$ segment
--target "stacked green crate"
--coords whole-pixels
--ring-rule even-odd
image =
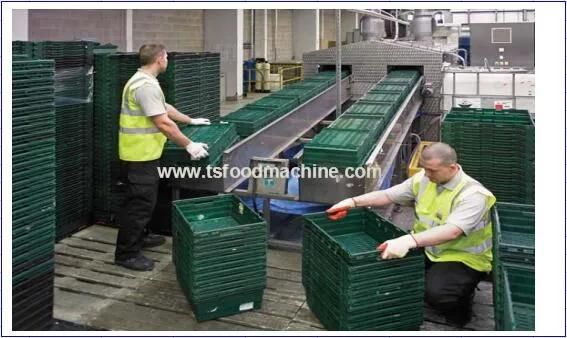
[[[94,217],[96,222],[107,223],[113,223],[124,198],[124,185],[120,178],[120,163],[118,153],[118,141],[119,119],[121,107],[122,92],[126,83],[139,67],[139,58],[137,53],[114,53],[110,49],[105,52],[101,50],[95,57],[94,124],[94,167],[93,171],[94,181]]]
[[[54,242],[55,238],[55,199],[56,195],[55,174],[55,129],[54,88],[54,62],[50,60],[12,61],[12,290],[12,324],[14,330],[42,330],[49,329],[53,315]]]
[[[266,285],[266,270],[267,236],[265,222],[235,195],[219,195],[210,197],[173,201],[173,258],[179,283],[192,307],[197,320],[202,321],[235,314],[245,311],[260,308],[262,303],[263,291]]]
[[[442,140],[455,148],[459,157],[459,162],[467,173],[479,181],[495,194],[499,201],[517,203],[533,204],[535,195],[535,127],[527,111],[523,110],[509,110],[499,111],[488,109],[453,108],[442,123]]]
[[[190,159],[190,156],[185,149],[178,146],[169,139],[165,145],[161,160],[161,164],[165,166],[197,166],[201,167],[212,166],[217,166],[221,164],[223,152],[232,145],[237,142],[239,138],[234,124],[222,122],[204,126],[188,126],[181,129],[184,135],[195,142],[207,143],[209,156],[203,159],[195,161]]]
[[[492,218],[494,231],[493,236],[493,268],[494,282],[493,301],[495,308],[495,322],[497,330],[524,330],[529,331],[535,329],[535,211],[534,205],[526,205],[506,203],[498,203],[493,209]]]
[[[158,76],[159,81],[167,102],[173,105],[182,113],[192,117],[196,117],[201,114],[200,97],[200,69],[202,65],[202,56],[198,53],[182,53],[172,52],[168,54],[168,66],[166,72]]]
[[[12,52],[13,56],[16,55],[25,55],[29,58],[33,58],[33,45],[34,43],[30,41],[12,41]],[[13,62],[17,60],[13,58]]]
[[[158,77],[166,98],[167,102],[175,106],[180,112],[194,118],[207,118],[213,121],[220,117],[220,53],[188,53],[172,52],[168,54],[169,65],[166,72]]]
[[[238,135],[244,138],[249,136],[284,115],[288,113],[300,105],[319,94],[334,84],[335,80],[335,72],[323,72],[306,79],[302,82],[287,86],[276,93],[263,98],[233,112],[223,118],[222,120],[236,124]],[[349,75],[346,71],[342,73],[343,78]]]
[[[56,104],[56,173],[57,195],[56,211],[57,239],[60,239],[75,231],[80,227],[90,224],[92,211],[93,195],[93,109],[92,102],[84,103],[73,103],[73,100],[57,99]]]
[[[207,118],[213,121],[220,119],[220,53],[204,52],[206,53],[201,53],[202,61],[202,66],[199,73],[200,87],[200,114],[194,116],[196,117]]]
[[[93,94],[92,73],[94,61],[93,49],[100,44],[94,42],[84,41],[42,41],[33,43],[34,56],[54,60],[55,64],[56,151],[56,185],[57,189],[56,204],[56,238],[60,239],[90,223],[92,210],[93,127],[93,105],[92,98]]]
[[[405,330],[417,330],[423,321],[424,275],[424,260],[422,252],[415,250],[402,259],[390,260],[382,260],[376,250],[377,246],[385,241],[405,234],[396,226],[368,209],[352,209],[346,217],[337,221],[330,221],[326,213],[320,213],[305,215],[302,262],[302,278],[309,307],[328,330],[370,330],[374,331]]]
[[[362,166],[378,138],[384,131],[399,108],[402,102],[416,82],[419,77],[418,71],[393,71],[362,98],[350,107],[334,122],[330,128],[325,129],[304,147],[303,163],[307,165],[332,166],[339,168]],[[382,84],[386,82],[395,84]],[[359,120],[367,120],[366,123]],[[331,128],[334,132],[328,132]]]
[[[62,97],[73,98],[81,100],[92,100],[92,68],[94,61],[93,50],[100,44],[94,41],[78,41],[39,41],[33,43],[33,54],[35,58],[50,59],[55,60],[56,73],[55,78],[56,83],[55,88],[55,93],[56,97]]]

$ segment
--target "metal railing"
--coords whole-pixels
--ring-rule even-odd
[[[264,73],[255,69],[245,69],[248,73],[248,80],[244,80],[244,85],[248,88],[248,92],[252,92],[253,85],[255,91],[263,90],[261,88],[272,88],[268,84],[274,83],[279,84],[278,88],[282,88],[286,85],[300,81],[304,80],[304,71],[302,65],[286,66],[282,66],[276,65],[276,72],[272,72],[272,68],[270,74],[279,74],[279,80],[264,79]],[[252,80],[252,74],[256,75],[255,76],[255,80]],[[257,84],[261,84],[258,88]]]

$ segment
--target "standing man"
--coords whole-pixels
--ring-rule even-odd
[[[382,191],[373,192],[344,200],[330,208],[327,212],[334,216],[345,215],[348,209],[356,207],[377,207],[392,203],[405,204],[409,202],[415,202],[416,219],[412,233],[386,242],[380,248],[384,259],[400,258],[405,256],[410,249],[421,247],[425,248],[426,259],[425,300],[433,307],[443,313],[450,322],[463,326],[470,321],[472,314],[472,301],[477,284],[492,268],[492,224],[490,218],[490,210],[496,200],[492,193],[486,189],[477,181],[467,175],[457,163],[457,155],[453,148],[443,143],[435,143],[426,148],[421,155],[420,164],[424,170],[398,185]]]
[[[119,216],[120,226],[115,253],[115,264],[134,270],[148,271],[153,269],[154,262],[141,254],[142,248],[162,245],[166,240],[161,236],[149,234],[147,227],[156,204],[158,192],[159,178],[157,170],[165,142],[168,138],[181,147],[185,148],[192,160],[197,160],[208,156],[208,146],[203,143],[192,142],[180,130],[174,121],[196,125],[210,125],[209,119],[189,118],[167,103],[156,76],[166,71],[168,63],[165,47],[159,44],[149,44],[141,46],[139,53],[141,67],[127,82],[123,91],[119,127],[119,156],[126,170],[128,186],[127,196]]]

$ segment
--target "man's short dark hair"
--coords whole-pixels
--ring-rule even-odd
[[[143,66],[151,64],[155,62],[158,57],[162,55],[165,51],[165,46],[161,44],[145,44],[140,47],[139,52],[140,63],[142,67]]]

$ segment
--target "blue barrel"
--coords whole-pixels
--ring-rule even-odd
[[[246,93],[248,92],[248,81],[255,81],[256,79],[256,73],[255,66],[256,68],[256,63],[254,59],[251,59],[244,61],[243,73],[243,92]]]

